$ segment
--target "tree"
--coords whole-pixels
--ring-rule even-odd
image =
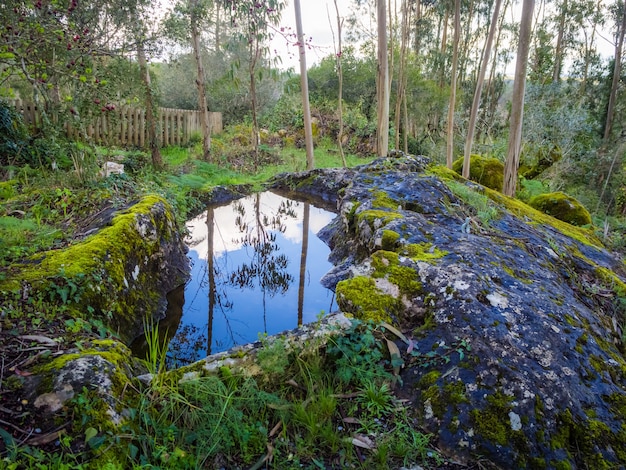
[[[616,39],[614,62],[613,75],[610,91],[603,136],[603,140],[607,143],[610,138],[613,125],[618,88],[618,86],[621,80],[621,64],[623,44],[626,31],[626,5],[623,1],[620,6],[619,16],[621,20],[618,24]]]
[[[343,167],[347,167],[347,164],[343,147],[343,134],[344,130],[343,113],[343,64],[342,31],[343,20],[340,15],[337,0],[334,0],[335,12],[336,12],[337,30],[338,45],[335,50],[336,70],[338,81],[338,113],[339,127],[337,137],[337,143],[342,161]],[[333,34],[333,43],[334,41],[334,32]]]
[[[506,196],[515,196],[517,181],[517,174],[520,160],[525,86],[531,35],[532,18],[534,7],[534,0],[523,0],[522,15],[519,31],[519,38],[511,110],[509,137],[504,171],[503,192]]]
[[[285,6],[285,0],[223,0],[225,8],[230,12],[232,25],[239,30],[239,39],[247,45],[248,51],[248,73],[250,93],[253,133],[252,138],[254,150],[255,166],[258,166],[260,137],[258,119],[257,84],[257,74],[262,64],[267,47],[267,42],[272,38],[272,28],[280,22],[281,12]]]
[[[486,43],[483,51],[483,55],[476,83],[476,86],[470,114],[464,151],[464,157],[462,174],[465,178],[469,178],[470,170],[470,160],[478,111],[480,107],[481,97],[485,76],[491,52],[491,48],[498,22],[501,0],[496,0],[495,3],[489,31]]]
[[[312,129],[311,116],[309,100],[308,83],[305,46],[302,28],[302,24],[300,4],[300,0],[294,0],[294,5],[296,21],[297,38],[299,53],[301,88],[302,101],[303,105],[304,123],[305,139],[307,166],[307,170],[312,170],[314,167],[314,151]]]
[[[388,152],[389,124],[389,90],[388,67],[387,29],[386,12],[386,4],[384,0],[377,0],[378,49],[377,82],[377,150],[378,156],[386,156]]]
[[[164,21],[165,29],[170,39],[174,40],[176,43],[190,45],[192,50],[196,71],[195,85],[197,92],[197,107],[199,111],[203,138],[203,160],[210,161],[211,133],[206,86],[206,75],[203,61],[202,30],[208,25],[209,11],[212,7],[207,0],[180,0]]]
[[[460,0],[455,0],[454,27],[454,38],[451,76],[450,95],[448,112],[447,135],[447,142],[446,163],[448,168],[452,168],[454,154],[454,116],[456,100],[457,82],[458,59],[459,53],[460,31],[461,26],[460,17]]]

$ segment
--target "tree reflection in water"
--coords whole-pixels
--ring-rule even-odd
[[[187,223],[192,236],[188,243],[192,265],[192,279],[186,287],[183,318],[179,329],[169,345],[172,364],[178,366],[197,360],[208,354],[225,350],[235,345],[255,341],[260,333],[273,334],[314,320],[320,312],[333,310],[334,295],[317,282],[332,266],[327,260],[329,248],[315,236],[309,237],[310,231],[317,231],[332,220],[334,214],[309,205],[286,199],[271,193],[260,193],[222,207],[211,207],[201,216]],[[311,254],[311,266],[307,266],[307,252]],[[297,275],[299,283],[294,283]]]

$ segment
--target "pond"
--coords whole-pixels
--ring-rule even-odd
[[[234,346],[257,341],[262,334],[272,335],[314,321],[321,315],[336,309],[334,293],[321,285],[320,280],[333,266],[328,260],[330,248],[315,235],[336,216],[332,213],[307,203],[295,201],[270,192],[263,192],[243,198],[221,207],[208,207],[206,211],[186,224],[190,234],[187,240],[191,265],[191,278],[183,289],[170,293],[168,318],[180,318],[180,323],[169,345],[170,360],[178,366],[200,359],[210,354],[227,350]],[[179,312],[182,303],[182,319]]]

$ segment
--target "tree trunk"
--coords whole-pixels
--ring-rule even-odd
[[[622,5],[622,20],[618,28],[617,40],[615,48],[614,69],[612,82],[610,91],[603,139],[605,143],[610,139],[614,118],[618,86],[621,79],[621,58],[626,28],[626,5]]]
[[[485,75],[491,53],[491,48],[498,22],[501,0],[496,0],[486,44],[484,50],[478,76],[469,120],[464,152],[463,170],[462,173],[465,178],[469,178],[470,168],[470,160],[476,124],[484,80]]]
[[[410,9],[407,4],[407,0],[402,0],[401,11],[402,16],[401,37],[400,62],[398,78],[398,89],[394,115],[395,121],[395,148],[400,149],[401,117],[401,108],[406,99],[406,95],[407,75],[406,71],[407,63],[407,50],[409,38],[409,33]],[[404,133],[406,136],[406,129]]]
[[[527,66],[530,46],[531,30],[535,0],[523,0],[522,17],[520,24],[519,38],[511,110],[509,139],[504,171],[503,192],[506,196],[514,197],[516,191],[517,179],[517,174],[520,160],[523,116],[524,98]]]
[[[196,10],[197,6],[197,0],[191,0],[191,34],[194,57],[197,68],[196,84],[198,92],[198,107],[200,112],[203,141],[203,160],[207,161],[211,160],[210,152],[211,140],[211,133],[208,108],[207,104],[205,82],[205,75],[201,56],[200,33],[197,24]]]
[[[159,143],[157,133],[154,99],[151,84],[143,40],[139,38],[137,45],[137,52],[141,78],[144,86],[145,92],[146,122],[148,135],[148,142],[151,154],[153,167],[160,170],[163,166],[162,157],[160,153]]]
[[[258,44],[250,43],[250,55],[251,61],[249,67],[250,90],[251,98],[252,124],[252,138],[254,158],[254,166],[255,170],[258,169],[259,163],[259,155],[260,135],[257,114],[256,78],[255,76],[256,64],[260,54]]]
[[[377,150],[378,156],[387,156],[388,152],[389,122],[389,101],[388,60],[386,8],[386,4],[385,0],[377,0],[378,48],[377,98]]]
[[[310,107],[309,98],[308,81],[306,63],[306,57],[302,27],[301,11],[300,6],[300,0],[294,0],[294,4],[299,55],[301,91],[303,107],[306,154],[307,166],[307,170],[312,170],[314,167],[314,150],[312,128]]]
[[[454,153],[454,118],[456,99],[458,60],[459,53],[460,31],[461,24],[460,21],[460,0],[455,0],[454,27],[453,51],[452,64],[450,94],[448,113],[447,130],[447,144],[446,163],[448,168],[452,168]]]
[[[563,61],[563,40],[565,27],[565,23],[567,11],[568,7],[567,0],[563,0],[561,7],[557,37],[557,41],[555,49],[555,57],[552,81],[556,83],[560,82],[561,69]]]
[[[345,168],[347,164],[343,147],[343,133],[344,129],[343,116],[343,80],[342,57],[342,25],[343,21],[340,16],[337,0],[334,0],[336,14],[338,41],[338,47],[336,51],[336,61],[338,81],[338,113],[339,127],[337,141],[343,166]]]

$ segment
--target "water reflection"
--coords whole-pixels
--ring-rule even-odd
[[[320,312],[335,309],[333,293],[320,285],[319,280],[332,266],[327,260],[329,248],[314,235],[334,218],[334,214],[302,202],[293,201],[268,192],[250,196],[222,207],[213,207],[187,223],[191,235],[187,241],[192,267],[191,279],[185,288],[185,302],[181,324],[169,346],[172,364],[180,365],[200,359],[206,355],[228,349],[235,345],[256,341],[260,333],[273,334],[315,320]]]

